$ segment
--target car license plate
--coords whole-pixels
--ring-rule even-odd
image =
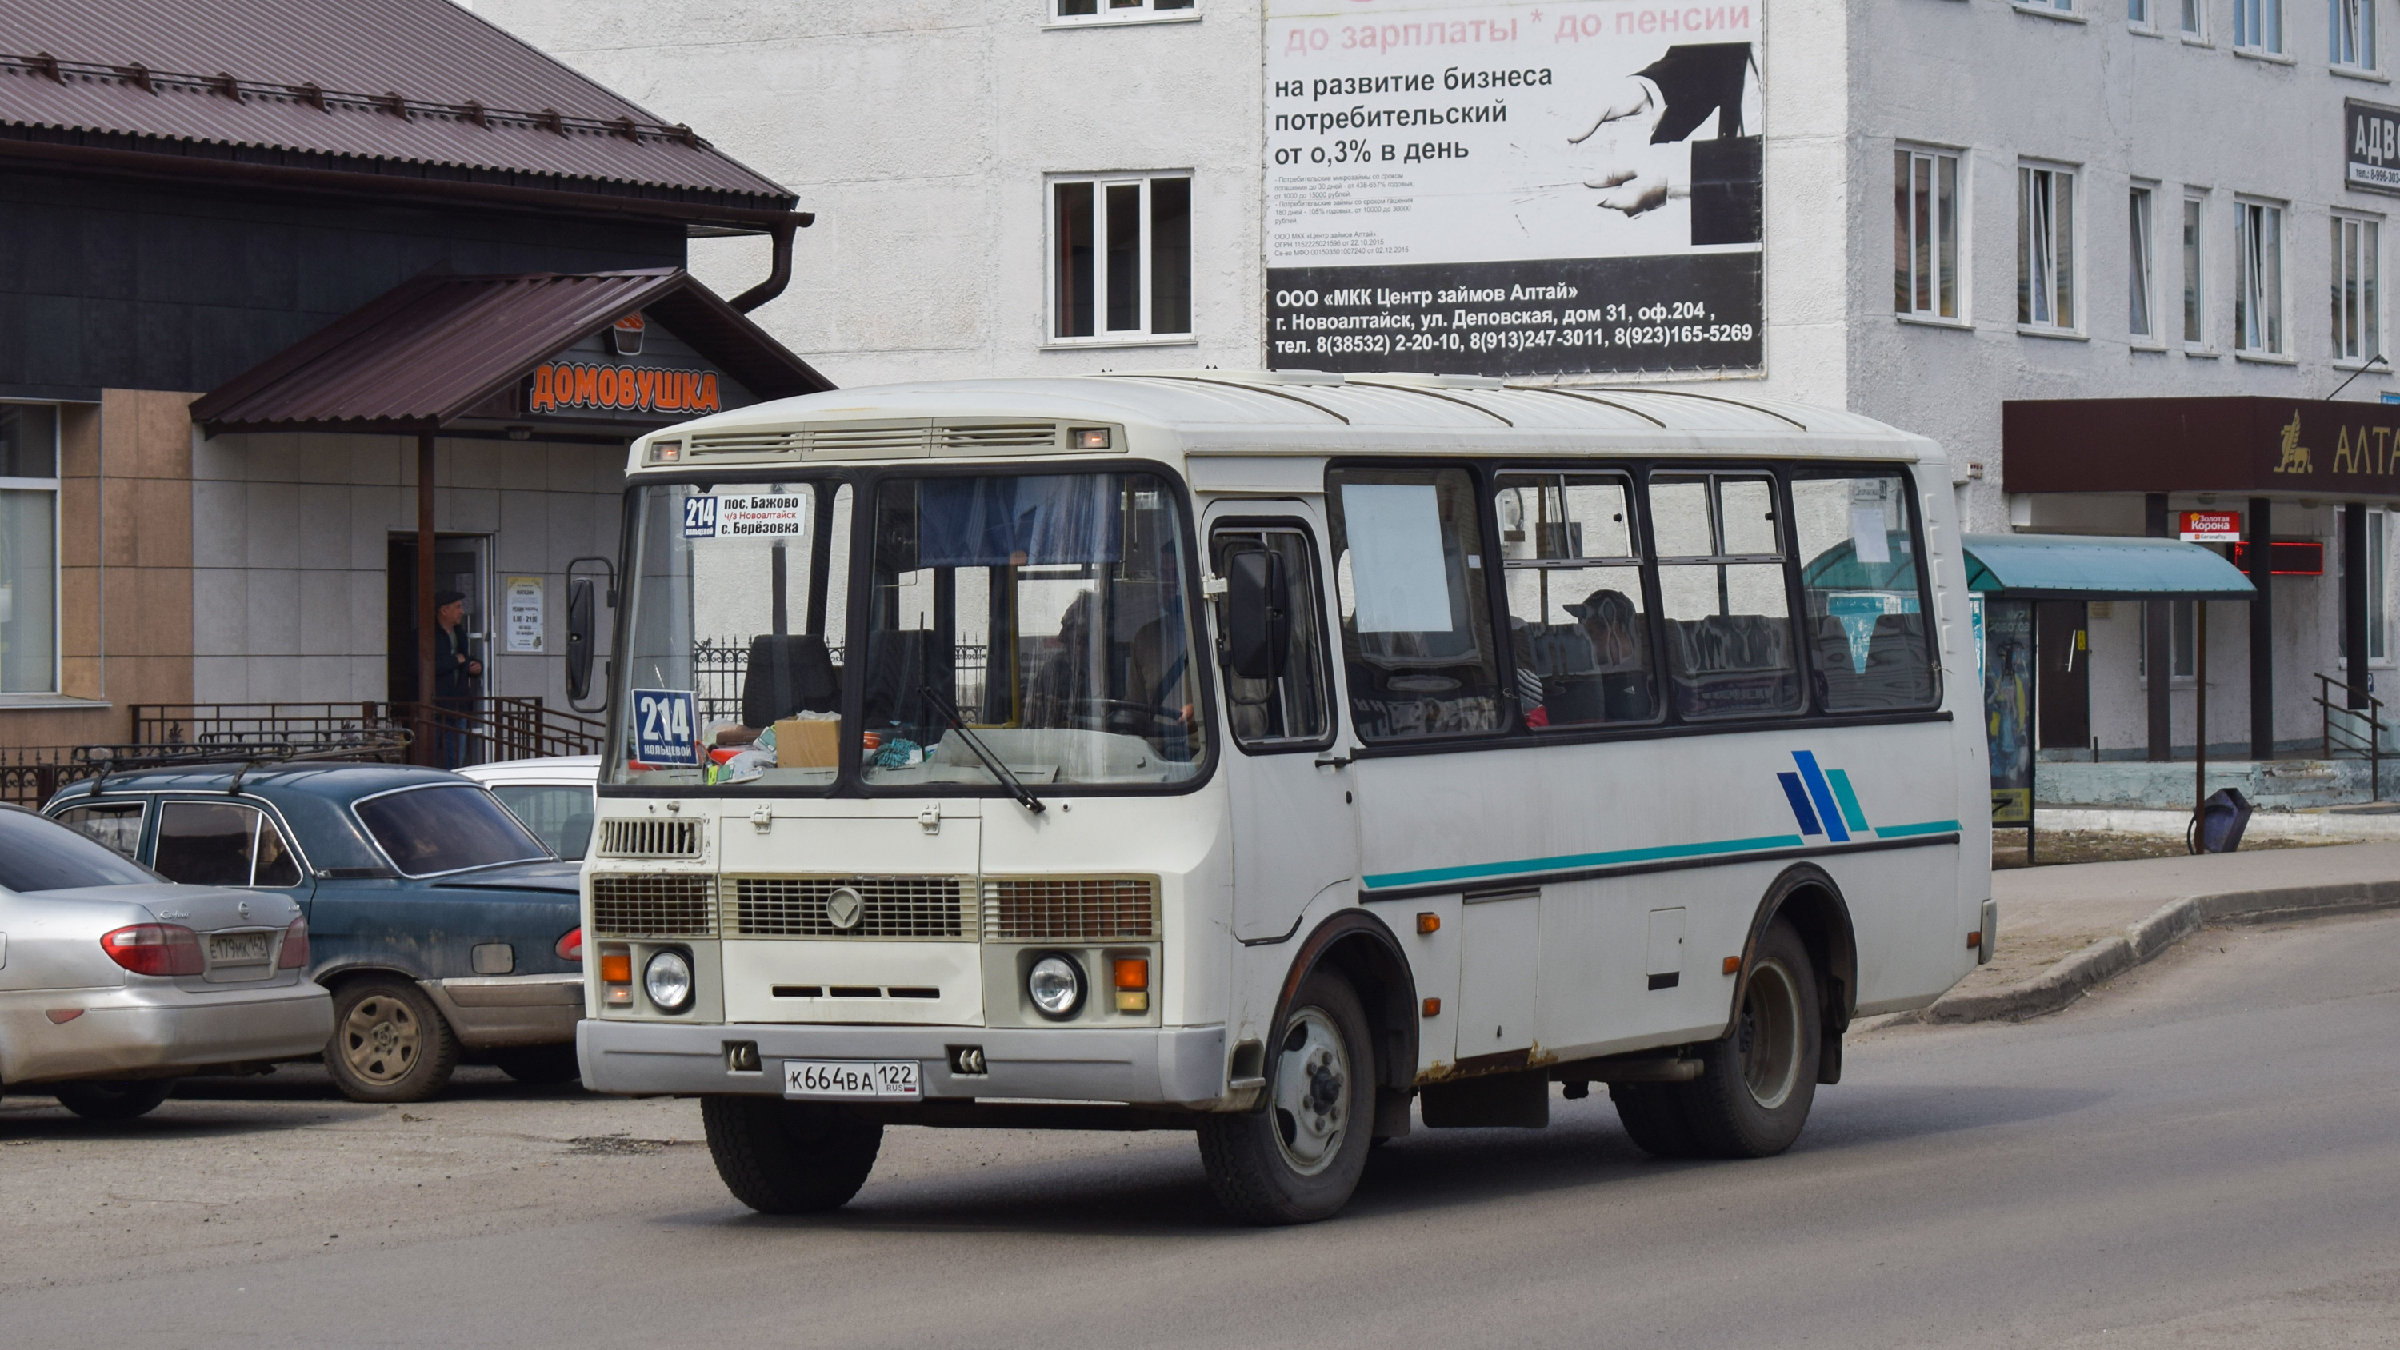
[[[209,939],[209,954],[212,965],[242,965],[263,963],[270,958],[271,935],[263,933],[211,935]]]
[[[913,1061],[835,1061],[785,1060],[784,1064],[785,1096],[791,1098],[828,1098],[902,1100],[921,1100],[920,1065]]]

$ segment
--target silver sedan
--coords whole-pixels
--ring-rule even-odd
[[[76,831],[19,808],[0,805],[0,1089],[39,1090],[89,1118],[123,1119],[145,1113],[165,1099],[176,1077],[202,1070],[310,1056],[321,1051],[333,1030],[329,994],[306,977],[308,930],[297,906],[282,894],[174,885]]]

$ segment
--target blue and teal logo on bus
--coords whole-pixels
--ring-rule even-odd
[[[1870,826],[1851,781],[1844,769],[1823,769],[1812,751],[1793,751],[1796,771],[1779,772],[1776,776],[1803,837],[1822,836],[1834,843],[1849,842],[1855,836],[1888,838],[1959,830],[1958,821],[1939,821],[1879,828]]]

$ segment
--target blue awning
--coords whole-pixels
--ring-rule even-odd
[[[2030,534],[1971,534],[1963,537],[1970,590],[2005,598],[2077,600],[2145,599],[2248,600],[2256,593],[2246,576],[2222,555],[2201,545],[2160,538]]]

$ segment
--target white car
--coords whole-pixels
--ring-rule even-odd
[[[334,1027],[329,993],[307,977],[308,935],[299,907],[284,894],[175,885],[69,827],[16,806],[0,806],[0,1089],[54,1094],[62,1104],[87,1117],[121,1120],[146,1113],[167,1098],[175,1078],[206,1069],[306,1057],[322,1051]]]
[[[595,786],[600,767],[598,755],[511,760],[463,768],[456,771],[488,787],[515,816],[561,859],[580,862],[588,851],[594,816]]]

